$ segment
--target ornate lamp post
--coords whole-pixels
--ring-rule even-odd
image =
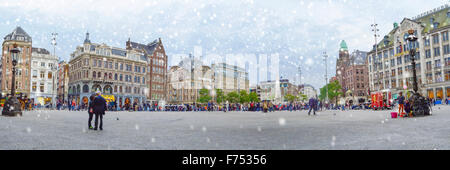
[[[409,42],[410,51],[412,68],[413,72],[413,89],[414,91],[412,96],[409,100],[411,104],[414,117],[415,116],[426,116],[430,115],[430,109],[427,100],[422,96],[418,93],[418,87],[416,71],[416,64],[415,60],[416,48],[416,42],[418,38],[414,35],[415,31],[413,30],[409,30],[408,33],[409,35],[407,39]]]
[[[2,115],[7,116],[22,116],[21,104],[20,103],[16,97],[15,92],[15,78],[16,70],[15,66],[17,65],[17,59],[20,52],[20,50],[17,46],[17,44],[14,44],[12,49],[10,51],[12,58],[12,77],[11,84],[12,82],[11,89],[11,96],[5,103],[2,113]]]

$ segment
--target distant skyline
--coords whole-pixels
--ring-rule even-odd
[[[105,43],[113,47],[125,48],[125,43],[130,37],[132,41],[146,44],[161,37],[170,61],[169,65],[177,64],[177,55],[193,53],[196,46],[202,48],[203,54],[212,53],[224,56],[228,54],[278,54],[280,58],[280,75],[293,81],[298,82],[296,65],[302,66],[303,83],[311,84],[317,89],[325,84],[324,76],[325,70],[322,54],[325,50],[329,56],[328,61],[329,80],[335,73],[335,63],[338,55],[339,43],[344,39],[347,43],[350,53],[356,50],[369,51],[374,43],[373,34],[370,27],[374,20],[378,23],[381,37],[391,30],[394,22],[400,22],[405,18],[412,18],[424,12],[448,3],[448,0],[391,0],[387,1],[371,0],[286,0],[281,2],[273,0],[218,0],[214,1],[200,0],[140,0],[122,1],[100,0],[61,0],[57,1],[41,0],[0,0],[0,35],[2,39],[17,26],[21,26],[33,39],[33,46],[47,49],[53,53],[51,43],[51,32],[58,32],[56,54],[66,61],[77,46],[82,44],[88,30],[90,34],[90,38],[93,43]],[[255,85],[256,77],[251,77],[251,83]]]

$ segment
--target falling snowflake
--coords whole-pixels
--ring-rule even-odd
[[[207,130],[207,129],[204,125],[202,128],[203,133],[204,132],[208,131]]]
[[[139,130],[139,125],[137,124],[135,124],[135,129],[138,130]]]
[[[285,118],[279,118],[279,122],[278,120],[280,126],[285,126],[286,124],[286,122]]]

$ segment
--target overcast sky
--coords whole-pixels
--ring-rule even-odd
[[[245,53],[250,54],[279,54],[281,75],[288,78],[292,81],[298,81],[296,65],[300,64],[303,69],[303,83],[311,84],[317,88],[326,84],[323,79],[325,71],[321,55],[325,50],[329,55],[329,78],[335,74],[335,63],[341,39],[346,41],[350,51],[357,49],[367,51],[371,48],[374,42],[370,26],[375,21],[379,24],[382,37],[391,30],[394,22],[401,22],[404,17],[410,18],[428,10],[438,7],[448,2],[448,0],[298,0],[143,0],[57,0],[0,0],[0,36],[4,37],[19,25],[33,37],[33,46],[53,49],[50,44],[51,33],[56,31],[59,35],[56,53],[63,59],[68,60],[70,53],[74,51],[75,47],[83,43],[86,31],[90,32],[91,41],[97,43],[105,43],[112,46],[123,48],[128,37],[133,41],[146,44],[161,37],[170,61],[170,66],[177,63],[176,55],[193,53],[195,46],[201,47],[204,53],[215,53],[220,55]],[[251,77],[252,84],[256,84],[256,77]]]

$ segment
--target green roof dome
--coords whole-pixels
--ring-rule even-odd
[[[344,50],[348,51],[348,48],[346,43],[345,40],[342,40],[340,44],[340,50]]]

